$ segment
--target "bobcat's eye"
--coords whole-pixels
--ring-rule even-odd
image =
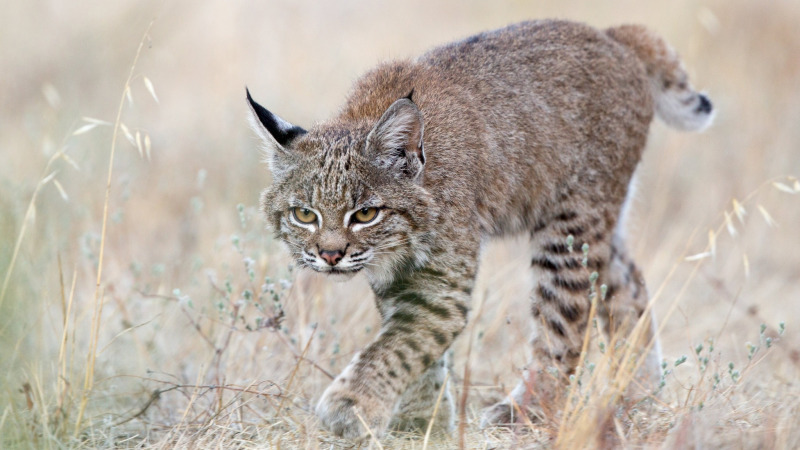
[[[373,207],[369,208],[363,208],[355,212],[353,215],[354,222],[359,223],[368,223],[372,221],[377,217],[378,209]]]
[[[312,211],[306,208],[295,207],[291,210],[293,215],[295,219],[301,223],[305,224],[309,224],[313,223],[317,221],[317,215]]]

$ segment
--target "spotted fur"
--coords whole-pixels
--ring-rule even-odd
[[[528,232],[534,245],[530,274],[537,279],[531,297],[532,318],[537,323],[531,370],[509,399],[486,410],[484,424],[507,422],[513,413],[512,402],[527,402],[535,413],[542,396],[550,395],[575,368],[588,319],[591,272],[597,272],[610,291],[601,309],[612,331],[624,331],[644,313],[647,297],[639,270],[625,253],[620,216],[630,181],[641,156],[654,113],[678,128],[697,129],[710,123],[712,111],[708,98],[691,89],[676,54],[659,38],[642,27],[625,26],[602,31],[562,20],[520,23],[440,47],[415,59],[384,63],[358,80],[340,114],[306,131],[277,117],[250,99],[255,126],[264,139],[274,182],[262,195],[262,207],[270,225],[301,266],[339,278],[365,273],[376,295],[383,326],[373,341],[361,351],[323,394],[315,409],[323,425],[339,435],[354,439],[365,432],[356,411],[377,434],[391,427],[419,428],[426,424],[446,373],[445,353],[466,324],[481,244],[486,238]],[[436,422],[448,429],[453,425],[453,401],[448,391]],[[297,220],[296,210],[314,219],[307,224]],[[560,377],[543,376],[552,365]],[[375,217],[368,222],[357,222],[356,217]]]

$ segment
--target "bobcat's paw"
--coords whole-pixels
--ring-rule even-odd
[[[367,432],[358,416],[366,423],[372,433],[378,438],[382,435],[385,430],[391,411],[380,399],[370,398],[350,390],[341,380],[336,380],[325,392],[316,407],[315,411],[323,426],[338,436],[348,439],[354,440],[364,436]]]
[[[518,424],[524,424],[527,422],[524,418],[520,416],[520,410],[533,423],[541,423],[546,419],[542,409],[537,405],[530,404],[526,405],[515,404],[511,399],[507,398],[485,409],[484,409],[481,415],[480,427],[484,428],[496,426],[508,426]]]
[[[436,409],[437,390],[428,391],[425,397],[426,392],[413,392],[420,396],[409,398],[403,397],[396,412],[391,419],[389,426],[392,431],[426,433],[432,418],[433,420],[432,430],[446,434],[451,433],[455,428],[455,419],[456,415],[455,404],[448,387],[448,389]],[[435,409],[436,416],[432,417]],[[406,395],[410,394],[407,390]]]
[[[481,418],[481,428],[506,425],[525,424],[529,421],[534,424],[547,422],[548,418],[544,411],[552,408],[543,408],[543,405],[551,405],[558,404],[559,391],[561,387],[558,381],[550,377],[543,377],[533,371],[525,370],[523,374],[523,378],[506,398],[483,411]]]

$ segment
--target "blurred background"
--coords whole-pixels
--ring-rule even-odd
[[[657,2],[521,1],[361,2],[261,1],[31,1],[5,3],[0,21],[0,278],[4,283],[0,317],[0,435],[53,435],[89,424],[163,431],[188,420],[186,411],[206,411],[225,395],[187,389],[164,397],[135,419],[119,424],[146,403],[154,389],[178,385],[231,385],[287,397],[298,412],[307,409],[351,356],[378,329],[373,297],[363,279],[340,285],[291,269],[284,249],[267,234],[257,210],[259,191],[271,182],[254,134],[247,128],[245,85],[259,102],[291,122],[307,127],[337,112],[355,78],[382,60],[416,56],[430,47],[521,20],[552,17],[579,20],[598,27],[641,22],[661,34],[681,54],[695,86],[708,92],[717,109],[716,125],[701,134],[681,134],[655,122],[641,168],[629,244],[646,277],[661,323],[665,357],[671,362],[713,338],[719,367],[747,365],[750,347],[779,336],[782,320],[788,331],[752,371],[751,386],[772,385],[763,395],[797,405],[800,309],[800,184],[800,111],[800,4],[794,1],[717,0]],[[470,414],[511,384],[527,360],[528,304],[527,254],[519,254],[520,238],[489,246],[475,301],[482,306],[475,323]],[[693,357],[675,372],[668,395],[681,396],[681,380],[691,380],[699,361]],[[102,234],[112,134],[122,104],[109,191],[106,232]],[[248,399],[255,423],[263,423],[273,400]],[[456,373],[463,373],[467,337],[456,343]],[[101,248],[103,273],[96,289]]]

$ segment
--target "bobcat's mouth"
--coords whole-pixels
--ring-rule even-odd
[[[330,267],[326,270],[321,270],[321,272],[331,274],[354,274],[358,272],[363,269],[363,266],[356,266],[358,267],[346,268]]]
[[[363,269],[365,265],[360,265],[347,267],[325,266],[314,264],[307,264],[306,266],[310,268],[316,272],[321,273],[328,275],[348,275],[355,274]]]
[[[342,282],[347,281],[353,278],[357,273],[363,269],[364,265],[359,265],[359,266],[348,268],[328,267],[324,269],[320,269],[316,267],[312,266],[315,271],[325,274],[328,278],[333,280]]]

